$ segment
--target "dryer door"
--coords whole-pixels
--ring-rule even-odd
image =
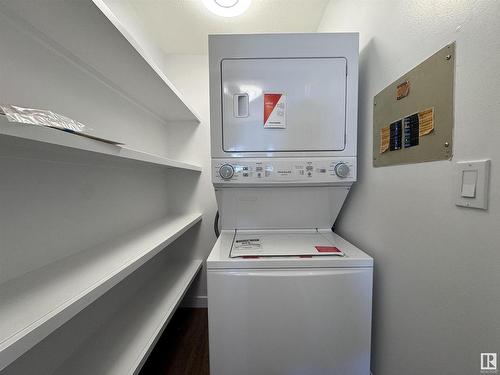
[[[345,148],[346,72],[346,58],[327,57],[319,58],[224,59],[221,64],[222,76],[222,101],[223,149],[227,152],[258,152],[329,151],[340,151]]]

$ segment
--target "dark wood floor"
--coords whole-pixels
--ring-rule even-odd
[[[207,309],[179,308],[172,318],[163,334],[142,369],[139,375],[209,375],[208,338],[208,330]]]

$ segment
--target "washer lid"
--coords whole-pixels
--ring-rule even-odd
[[[336,234],[328,230],[272,230],[250,231],[223,230],[212,250],[207,260],[207,270],[230,269],[257,269],[266,268],[270,269],[287,268],[340,268],[373,267],[373,259],[369,256]],[[273,255],[271,251],[255,255],[243,255],[231,258],[234,240],[238,237],[242,239],[250,234],[264,239],[264,246],[281,252],[279,256]],[[314,248],[315,253],[308,249],[311,245],[311,240],[324,241],[317,246],[333,246],[338,248],[345,256],[326,256],[320,251]],[[298,248],[305,250],[310,254],[299,254]],[[295,254],[285,253],[285,249],[297,251]]]

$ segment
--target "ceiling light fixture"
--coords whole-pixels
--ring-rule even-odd
[[[226,17],[234,17],[243,14],[249,7],[251,3],[251,0],[202,0],[203,3],[208,10],[215,14],[219,16]]]

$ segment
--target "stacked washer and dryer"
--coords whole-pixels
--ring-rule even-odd
[[[210,366],[212,375],[302,374],[369,375],[371,326],[373,259],[331,230],[356,176],[358,62],[359,46],[358,33],[300,34],[214,35],[209,38],[212,175],[220,217],[220,235],[207,261]]]

